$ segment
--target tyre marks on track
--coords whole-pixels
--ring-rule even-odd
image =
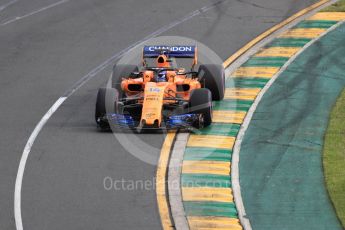
[[[0,26],[4,26],[12,23],[26,18],[39,13],[47,10],[60,5],[64,3],[69,2],[69,0],[62,0],[57,2],[41,8],[37,10],[36,10],[24,15],[15,17],[15,18],[8,20],[0,24]]]
[[[11,0],[13,1],[9,1],[9,2],[5,4],[0,6],[0,12],[4,10],[8,7],[12,5],[18,1],[19,0]]]

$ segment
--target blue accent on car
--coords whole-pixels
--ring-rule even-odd
[[[109,122],[110,122],[115,125],[122,125],[129,126],[133,126],[135,125],[135,121],[134,120],[130,115],[118,114],[108,114],[108,118]]]
[[[167,71],[160,71],[157,76],[157,82],[166,82],[167,80]]]
[[[177,115],[171,116],[167,119],[166,124],[167,126],[174,127],[183,127],[190,126],[199,118],[198,114],[183,114],[181,115]]]

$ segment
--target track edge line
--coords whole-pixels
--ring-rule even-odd
[[[233,150],[233,154],[231,168],[231,175],[233,188],[234,198],[240,221],[242,225],[245,230],[252,230],[252,228],[249,219],[247,218],[242,198],[240,185],[239,178],[239,155],[243,138],[252,118],[255,111],[262,98],[267,91],[272,85],[275,81],[287,68],[297,57],[313,44],[317,41],[323,37],[328,33],[332,31],[345,22],[345,21],[341,21],[328,29],[323,33],[319,36],[313,39],[287,61],[281,68],[267,83],[257,96],[247,114],[242,124],[239,132],[236,139]],[[318,11],[325,6],[324,4],[304,14],[305,15],[313,11]],[[293,24],[297,23],[303,20],[305,18],[299,18],[289,23]],[[326,2],[330,5],[338,0],[333,0]],[[288,30],[289,24],[285,25]],[[268,42],[274,38],[275,37],[268,39]]]
[[[15,183],[14,200],[14,212],[16,228],[18,230],[23,230],[23,227],[21,211],[21,199],[22,183],[26,164],[29,154],[34,143],[37,137],[44,126],[49,119],[66,99],[68,98],[66,97],[60,97],[50,108],[42,118],[36,126],[34,130],[31,134],[24,148],[24,149],[19,165],[18,169]]]
[[[264,45],[275,38],[277,33],[284,32],[294,25],[303,20],[310,14],[314,14],[322,8],[336,2],[336,0],[322,0],[301,10],[287,19],[269,29],[248,43],[227,59],[224,61],[223,65],[229,74],[234,71],[238,66],[242,64],[253,54],[253,50],[256,51]],[[237,209],[240,222],[245,230],[252,230],[250,222],[246,215],[241,194],[239,179],[239,152],[243,137],[248,127],[254,112],[261,99],[264,94],[273,83],[277,77],[281,74],[281,70],[286,69],[288,64],[292,62],[297,56],[313,43],[322,37],[331,30],[332,27],[317,38],[312,40],[302,49],[292,57],[290,59],[281,69],[276,75],[271,78],[271,79],[261,91],[250,108],[242,124],[234,145],[231,166],[231,178],[235,204]],[[176,203],[180,202],[183,208],[181,193]],[[177,219],[175,219],[176,214],[172,216],[174,223],[181,221]],[[179,139],[181,134],[177,134],[176,139]],[[170,201],[171,201],[177,198],[170,197]],[[173,215],[177,210],[171,210]],[[171,150],[172,152],[175,146]],[[170,194],[170,188],[168,188]],[[181,216],[180,212],[178,216]],[[339,24],[338,22],[335,26]],[[183,213],[184,217],[185,213]]]
[[[323,6],[328,3],[333,2],[332,0],[322,0],[318,2],[301,10],[295,14],[276,25],[269,29],[264,32],[241,48],[227,59],[225,60],[223,64],[224,68],[228,67],[235,61],[240,57],[250,50],[250,49],[261,41],[277,31],[288,25],[303,16],[318,8]]]

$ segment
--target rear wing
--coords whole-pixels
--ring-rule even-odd
[[[170,58],[192,58],[194,59],[193,64],[193,66],[197,64],[197,47],[195,46],[170,46],[158,45],[156,46],[144,46],[143,51],[143,59],[148,58],[157,58],[159,55],[164,54]]]

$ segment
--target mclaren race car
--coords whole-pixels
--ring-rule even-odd
[[[135,129],[139,130],[144,129],[187,129],[194,128],[199,129],[210,125],[212,121],[212,100],[220,100],[224,99],[225,83],[224,69],[222,65],[212,64],[199,64],[198,71],[193,70],[197,67],[197,46],[143,46],[142,66],[139,71],[138,65],[124,65],[116,64],[113,69],[112,78],[112,87],[99,89],[97,97],[95,116],[96,123],[101,129],[105,129],[121,127]],[[184,68],[177,68],[176,59],[193,60],[189,72]],[[149,59],[153,64],[149,64]]]

